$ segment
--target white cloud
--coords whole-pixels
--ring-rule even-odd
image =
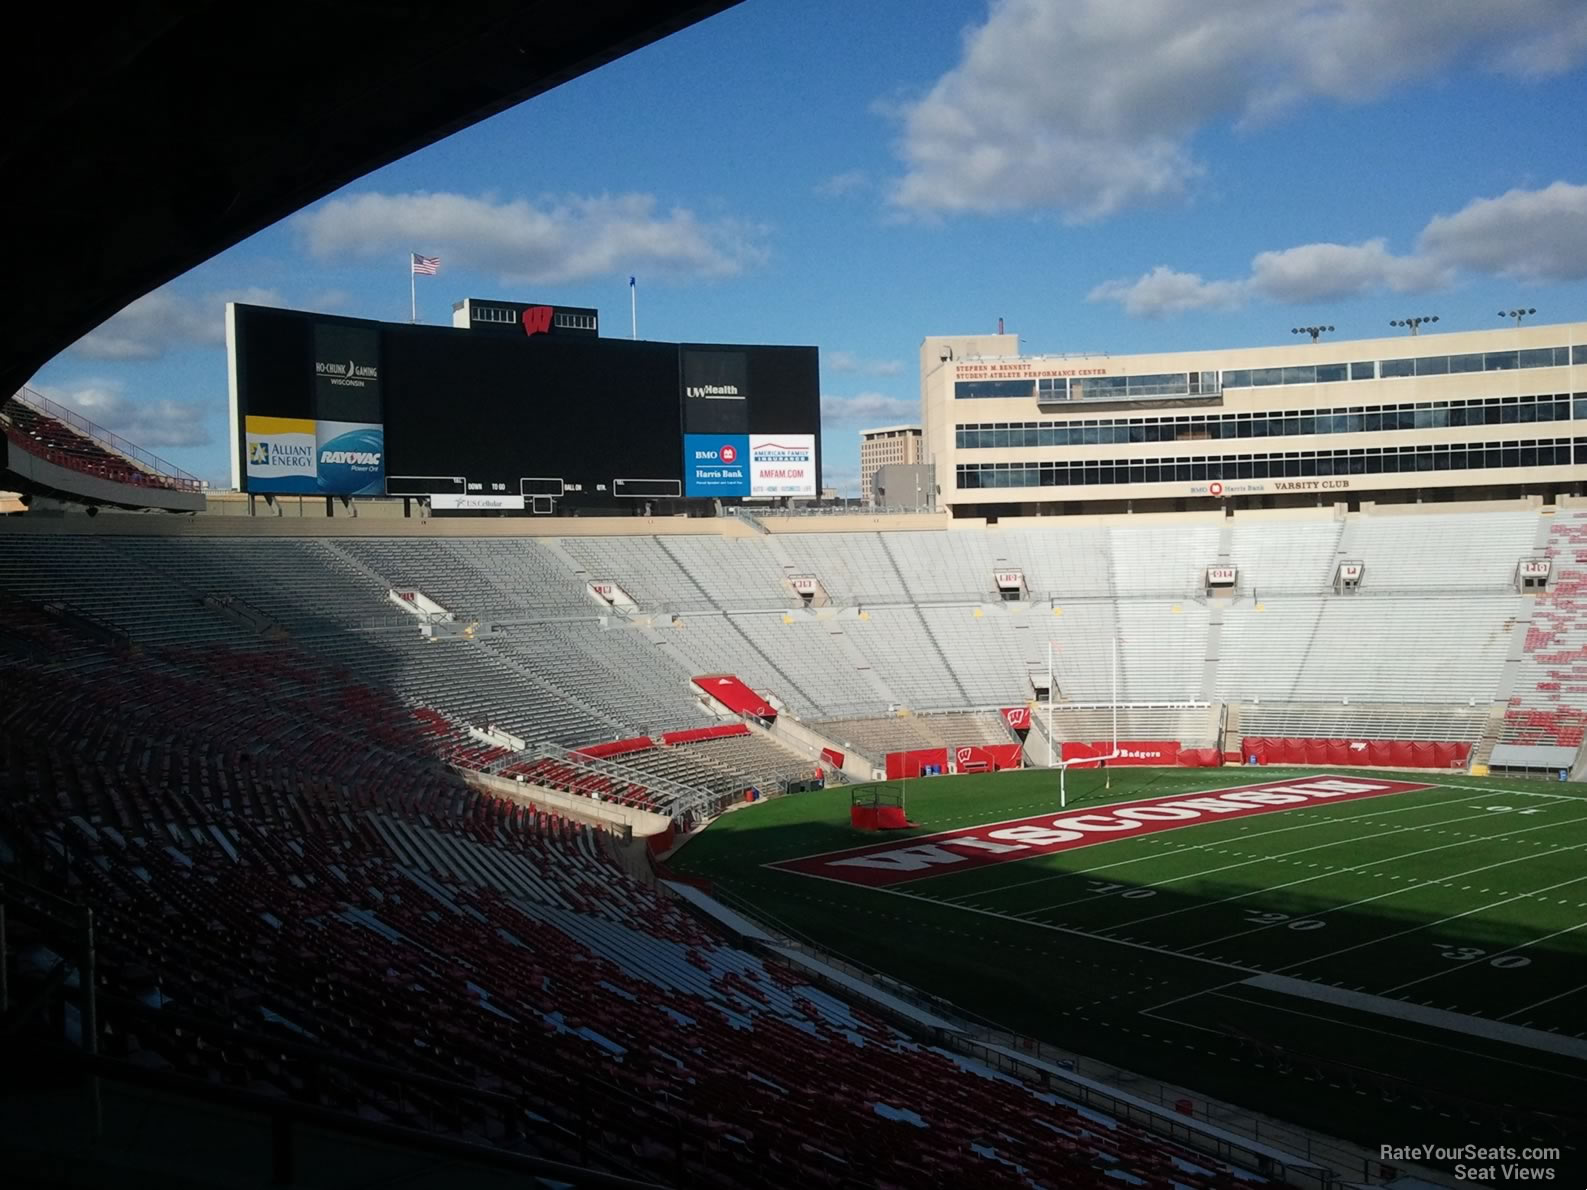
[[[318,260],[395,257],[412,247],[441,257],[443,270],[450,265],[497,275],[503,283],[558,283],[618,274],[668,278],[733,276],[766,260],[766,229],[737,218],[703,219],[684,207],[662,211],[655,196],[640,194],[559,197],[534,204],[521,198],[508,201],[446,193],[364,194],[332,200],[294,219],[295,230],[310,255]]]
[[[1248,277],[1210,281],[1161,265],[1136,280],[1109,280],[1090,290],[1089,301],[1117,301],[1130,315],[1151,317],[1204,309],[1233,308],[1256,298],[1295,305],[1378,292],[1424,293],[1450,286],[1461,273],[1546,281],[1587,280],[1587,186],[1558,181],[1540,190],[1512,190],[1496,198],[1478,198],[1452,216],[1434,215],[1419,235],[1415,253],[1395,256],[1381,237],[1356,244],[1312,243],[1255,255]]]
[[[1117,301],[1130,315],[1151,317],[1203,309],[1231,308],[1244,302],[1247,291],[1246,283],[1231,281],[1206,281],[1200,275],[1175,271],[1165,266],[1158,266],[1135,281],[1110,280],[1095,287],[1088,295],[1089,301]]]
[[[72,352],[93,360],[136,361],[156,359],[180,347],[219,345],[224,342],[224,306],[229,300],[267,306],[281,304],[280,295],[273,289],[251,288],[213,293],[194,298],[184,297],[166,286],[141,297],[74,344]]]
[[[851,396],[822,395],[821,402],[822,422],[881,424],[900,422],[914,422],[919,420],[919,402],[915,399],[899,398],[876,392],[866,392]]]
[[[902,362],[897,360],[870,360],[861,358],[849,351],[833,351],[823,356],[827,367],[833,372],[888,376],[900,374],[904,368]]]
[[[90,421],[144,449],[206,446],[213,440],[201,402],[165,399],[135,400],[125,394],[119,382],[108,380],[83,380],[71,386],[29,386],[36,392],[54,402],[78,413]]]
[[[1190,152],[1195,133],[1212,124],[1254,123],[1275,118],[1307,100],[1358,103],[1375,100],[1402,84],[1458,67],[1537,77],[1562,73],[1587,57],[1587,10],[1576,0],[1440,0],[1434,20],[1422,6],[1367,0],[1309,0],[1302,4],[1253,0],[993,0],[986,23],[965,32],[960,62],[918,99],[897,109],[903,130],[898,149],[906,169],[891,193],[891,201],[915,215],[1057,209],[1073,220],[1098,219],[1130,206],[1184,196],[1204,169]]]
[[[1413,256],[1393,256],[1381,237],[1358,244],[1312,243],[1286,249],[1259,253],[1253,260],[1249,286],[1254,292],[1281,302],[1298,304],[1349,296],[1384,289],[1401,293],[1424,292],[1443,287],[1450,282],[1449,269],[1433,261]]]
[[[833,198],[844,197],[851,194],[869,189],[872,183],[866,171],[859,169],[853,169],[836,174],[817,184],[814,188],[816,193],[825,197]]]
[[[1587,278],[1587,186],[1557,181],[1544,189],[1531,191],[1514,189],[1496,198],[1476,199],[1454,215],[1433,217],[1418,240],[1421,251],[1434,259],[1472,271],[1524,279],[1571,281]]]

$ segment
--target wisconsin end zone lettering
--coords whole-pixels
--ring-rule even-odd
[[[1427,789],[1429,785],[1354,777],[1326,777],[1254,785],[1197,794],[1102,806],[1076,812],[1034,817],[799,858],[766,865],[774,869],[862,885],[880,887],[993,864],[1029,858],[1203,822]]]

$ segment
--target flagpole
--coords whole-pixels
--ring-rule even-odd
[[[416,274],[414,266],[414,254],[410,251],[409,265],[410,279],[410,323],[416,324]]]
[[[636,278],[631,275],[630,280],[631,302],[631,339],[637,340],[637,291]]]

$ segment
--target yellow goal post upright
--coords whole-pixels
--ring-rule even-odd
[[[1056,688],[1054,665],[1054,641],[1049,638],[1047,650],[1047,736],[1049,755],[1049,767],[1056,767],[1059,773],[1060,808],[1067,808],[1066,773],[1071,763],[1097,763],[1115,759],[1119,756],[1118,713],[1119,704],[1118,683],[1118,639],[1116,635],[1112,641],[1111,657],[1112,685],[1111,707],[1112,717],[1111,750],[1105,755],[1084,757],[1083,761],[1070,762],[1063,759],[1061,746],[1054,735],[1054,707]]]

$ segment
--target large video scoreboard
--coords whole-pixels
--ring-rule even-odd
[[[393,324],[237,304],[228,307],[234,484],[251,493],[426,496],[437,510],[568,511],[705,499],[743,500],[812,497],[819,491],[819,355],[814,347],[663,343],[541,333],[546,307],[515,306],[528,333]]]

